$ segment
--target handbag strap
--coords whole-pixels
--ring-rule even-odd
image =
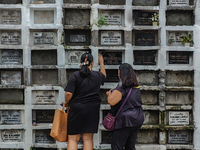
[[[129,92],[126,97],[124,101],[118,111],[115,117],[115,119],[116,119],[123,107],[125,103],[130,95],[132,91],[132,87],[129,91]]]

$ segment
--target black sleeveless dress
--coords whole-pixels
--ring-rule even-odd
[[[71,99],[69,103],[70,109],[68,119],[68,134],[71,135],[86,133],[97,133],[98,129],[99,119],[99,113],[100,105],[101,101],[99,93],[100,89],[100,86],[104,84],[105,78],[105,76],[100,72],[95,71],[91,71],[91,73],[88,77],[84,77],[80,75],[79,71],[75,71],[71,76],[65,88],[65,91],[73,93],[72,99]]]

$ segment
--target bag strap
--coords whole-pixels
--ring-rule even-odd
[[[123,107],[125,103],[130,95],[132,91],[132,87],[129,91],[129,92],[126,97],[124,101],[120,107],[115,117],[115,119],[116,119]]]

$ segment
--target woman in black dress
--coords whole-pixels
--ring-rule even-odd
[[[124,105],[121,111],[116,119],[111,146],[113,150],[121,150],[125,147],[126,150],[135,150],[135,144],[137,136],[138,133],[143,123],[144,119],[142,106],[141,95],[138,81],[137,80],[135,73],[131,65],[125,63],[119,66],[118,74],[120,81],[120,82],[111,94],[111,90],[106,93],[108,97],[108,102],[111,106],[111,113],[115,116],[118,110],[125,99],[130,89],[132,88],[132,91],[130,95]]]
[[[70,107],[68,119],[68,141],[67,150],[77,150],[78,148],[77,144],[80,139],[80,135],[82,135],[83,143],[83,150],[93,150],[93,133],[97,133],[98,129],[99,119],[99,112],[101,100],[99,94],[100,86],[103,85],[106,77],[106,73],[104,65],[104,61],[102,55],[99,54],[99,59],[100,71],[92,71],[93,65],[93,57],[90,53],[86,53],[81,56],[81,69],[73,73],[70,78],[65,89],[65,101]]]

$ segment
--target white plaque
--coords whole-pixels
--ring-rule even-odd
[[[54,33],[52,32],[36,32],[32,33],[34,34],[34,43],[35,45],[44,44],[49,44],[53,45],[54,43]]]
[[[101,31],[101,45],[121,45],[122,43],[122,32],[120,31]]]
[[[22,56],[22,52],[18,50],[1,50],[1,57],[0,59],[2,64],[22,64],[23,59]]]
[[[21,85],[21,71],[1,71],[1,84],[4,85]]]
[[[187,111],[170,111],[169,114],[169,125],[189,125],[189,112]]]
[[[23,131],[21,130],[2,130],[1,134],[2,138],[2,141],[5,142],[22,142]]]
[[[55,93],[57,92],[53,91],[33,91],[33,98],[35,99],[35,103],[38,104],[55,104],[56,99],[55,96],[56,94]]]
[[[1,118],[0,119],[0,124],[21,124],[21,115],[20,111],[15,111],[13,110],[9,111],[5,110],[7,111],[2,111],[0,112],[1,116],[0,114]]]
[[[68,51],[68,64],[80,64],[82,54],[87,53],[89,52],[87,51]]]
[[[0,16],[1,24],[21,24],[21,12],[16,10],[1,10],[0,12]]]
[[[189,0],[169,0],[169,5],[174,6],[189,6]]]
[[[120,11],[101,11],[101,15],[105,17],[105,22],[110,25],[121,25],[122,23],[122,12]]]
[[[168,143],[177,144],[185,144],[189,143],[189,132],[187,131],[181,131],[177,130],[173,131],[171,129],[168,133]]]
[[[54,22],[54,11],[34,11],[34,24],[53,24]]]
[[[1,41],[3,45],[20,45],[21,43],[21,37],[20,32],[14,31],[2,31],[1,36]]]

